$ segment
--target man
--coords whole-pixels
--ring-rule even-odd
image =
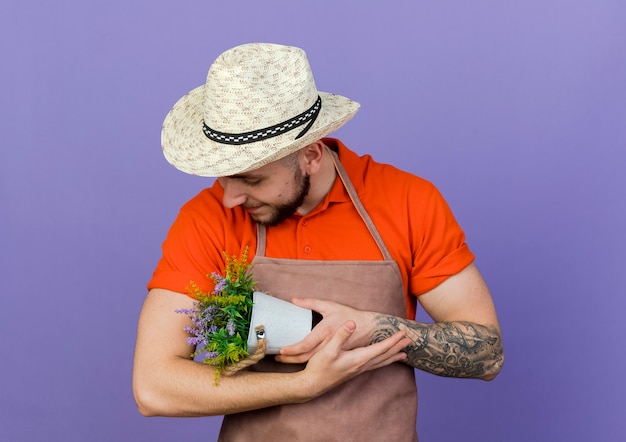
[[[162,135],[164,154],[173,166],[190,174],[218,177],[216,183],[185,204],[169,232],[140,317],[133,378],[135,397],[143,415],[186,416],[225,415],[220,440],[371,440],[416,441],[417,396],[413,368],[444,376],[493,379],[504,363],[500,331],[492,299],[467,247],[463,233],[436,188],[424,180],[351,151],[338,140],[326,137],[348,121],[360,105],[344,97],[317,91],[305,53],[297,48],[266,44],[248,44],[226,51],[211,65],[206,83],[179,100],[165,119]],[[323,319],[302,342],[282,349],[280,353],[213,385],[213,367],[192,361],[184,330],[189,319],[174,310],[192,307],[193,300],[185,293],[190,281],[209,285],[205,275],[223,270],[222,251],[236,256],[247,246],[251,247],[253,275],[259,289],[323,314]],[[428,324],[413,321],[417,301],[436,322]]]

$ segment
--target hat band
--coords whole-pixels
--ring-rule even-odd
[[[307,126],[294,138],[297,139],[303,136],[312,126],[319,114],[322,103],[321,97],[319,95],[316,102],[306,111],[289,120],[270,127],[250,132],[235,134],[220,132],[212,129],[203,122],[203,131],[206,137],[213,141],[223,144],[235,145],[248,144],[261,140],[278,136],[295,128],[307,124]]]

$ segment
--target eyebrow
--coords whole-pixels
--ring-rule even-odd
[[[253,172],[248,172],[250,173],[245,173],[232,175],[226,176],[226,178],[239,179],[256,179],[261,178],[265,175],[261,174],[256,174]]]

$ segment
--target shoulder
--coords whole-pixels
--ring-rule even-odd
[[[211,187],[204,188],[200,192],[190,199],[181,207],[179,216],[196,219],[200,221],[215,223],[228,223],[244,221],[245,213],[242,209],[238,207],[230,209],[223,206],[223,189],[216,180]]]
[[[181,213],[202,213],[209,212],[214,213],[217,208],[224,208],[221,203],[223,195],[223,190],[216,180],[211,187],[205,188],[200,191],[193,197],[186,202],[181,208]]]
[[[439,195],[436,187],[428,180],[390,164],[378,162],[369,154],[360,155],[346,147],[341,141],[332,139],[333,146],[338,152],[340,160],[360,196],[367,200],[372,199],[377,200],[381,199],[389,203],[419,205],[428,203],[434,195]]]
[[[202,190],[182,206],[176,219],[171,228],[172,231],[178,231],[182,236],[194,238],[194,241],[198,240],[215,242],[223,246],[229,235],[239,239],[244,236],[248,239],[252,224],[245,211],[238,207],[230,209],[225,207],[222,202],[223,190],[217,181],[210,187]]]

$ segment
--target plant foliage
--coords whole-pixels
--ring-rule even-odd
[[[194,345],[197,350],[190,356],[200,355],[204,363],[217,367],[215,374],[215,383],[217,384],[218,376],[227,365],[236,363],[248,356],[247,342],[253,303],[253,289],[255,284],[249,271],[250,265],[247,261],[248,248],[246,245],[240,257],[230,256],[223,252],[225,260],[225,275],[220,275],[215,272],[207,276],[213,280],[216,285],[211,293],[202,291],[195,282],[191,281],[187,291],[196,299],[193,309],[181,309],[176,312],[187,314],[193,322],[193,326],[186,326],[184,330],[191,335],[187,340],[189,344]]]

